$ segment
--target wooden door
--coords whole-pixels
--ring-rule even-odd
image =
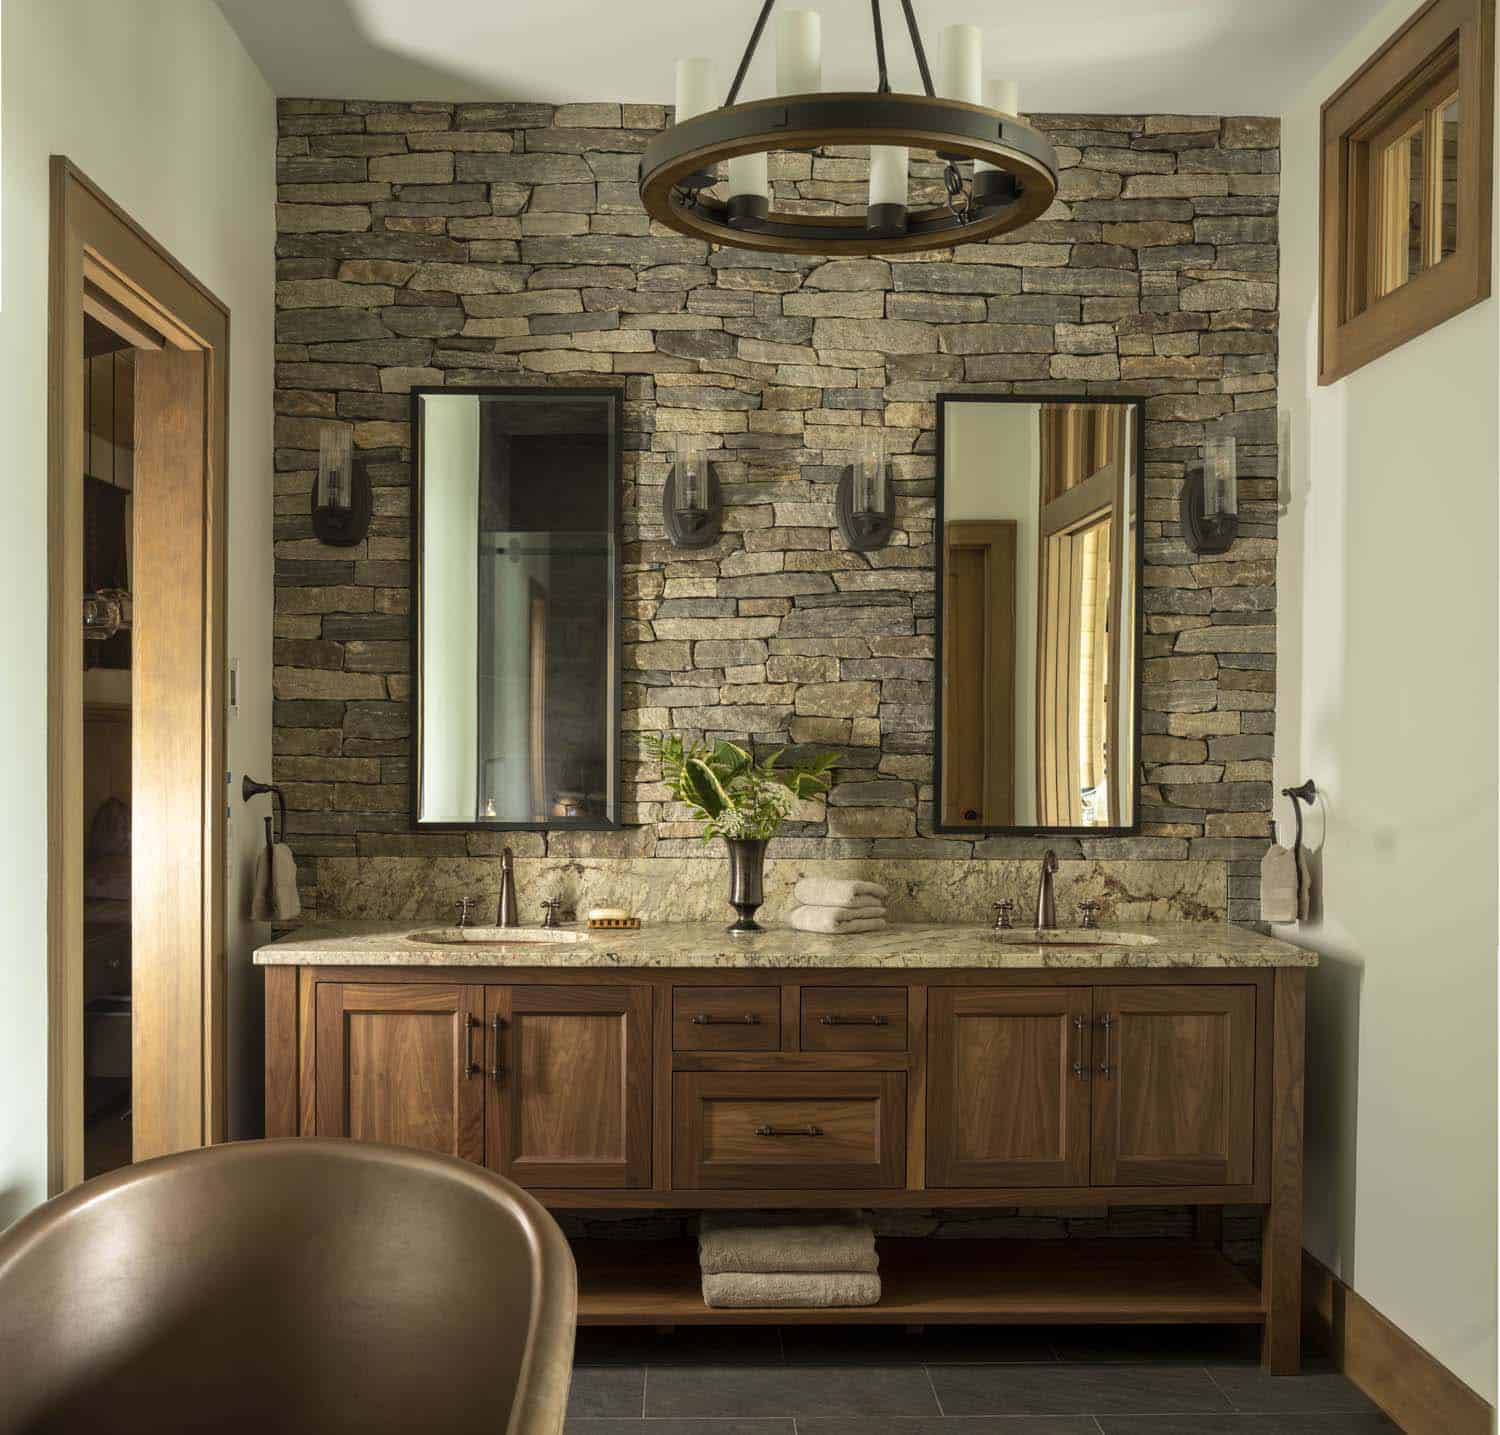
[[[132,766],[132,1145],[136,1161],[202,1145],[209,1135],[205,1128],[205,1081],[210,1061],[205,1015],[210,959],[205,933],[213,882],[212,831],[206,812],[223,799],[207,789],[205,706],[208,690],[206,443],[208,367],[203,351],[164,349],[135,354],[135,456],[133,501]]]
[[[487,1154],[489,1167],[522,1185],[537,1188],[636,1188],[650,1185],[651,1058],[650,1053],[652,991],[643,986],[492,986],[486,990],[486,1016],[491,1053]]]
[[[1099,988],[1095,995],[1092,1178],[1096,1185],[1215,1185],[1248,1183],[1253,1176],[1255,989],[1248,986],[1195,985]]]
[[[483,986],[383,982],[318,984],[317,992],[316,1133],[409,1146],[483,1162],[485,1084],[481,1022],[485,995]]]
[[[928,1186],[933,1187],[1065,1187],[1089,1183],[1089,1030],[1092,996],[1090,988],[933,988],[929,990]]]
[[[1017,523],[1013,520],[947,522],[944,535],[943,772],[942,819],[946,825],[1007,826],[1015,820],[1016,595]]]

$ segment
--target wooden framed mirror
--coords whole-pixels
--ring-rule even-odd
[[[938,483],[936,496],[938,623],[934,831],[941,833],[1126,834],[1137,831],[1142,557],[1139,528],[1143,403],[1132,398],[939,395],[937,402]]]

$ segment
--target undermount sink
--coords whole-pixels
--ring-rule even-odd
[[[418,945],[492,946],[507,946],[520,943],[537,944],[570,944],[589,940],[586,933],[568,928],[516,927],[451,927],[411,932],[405,939]]]
[[[993,938],[1001,943],[1031,946],[1085,947],[1142,947],[1155,945],[1158,939],[1150,935],[1081,928],[1030,929],[1022,928],[992,930]]]

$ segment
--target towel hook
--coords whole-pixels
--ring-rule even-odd
[[[1299,786],[1281,789],[1281,795],[1292,800],[1295,822],[1295,837],[1292,851],[1298,887],[1299,911],[1306,894],[1303,890],[1304,885],[1302,853],[1303,849],[1303,827],[1302,806],[1305,802],[1309,807],[1317,800],[1317,787],[1311,778]]]
[[[281,840],[285,841],[287,828],[285,798],[281,789],[275,785],[260,783],[245,775],[242,781],[241,790],[242,800],[248,802],[258,795],[269,794],[275,798],[279,811]],[[268,814],[265,819],[267,826],[267,845],[272,845],[273,840],[271,827],[272,819]]]

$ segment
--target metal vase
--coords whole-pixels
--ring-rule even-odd
[[[727,929],[732,935],[762,933],[764,928],[754,920],[754,914],[765,898],[763,882],[767,839],[725,839],[730,867],[730,886],[729,901],[739,915],[738,920]]]

